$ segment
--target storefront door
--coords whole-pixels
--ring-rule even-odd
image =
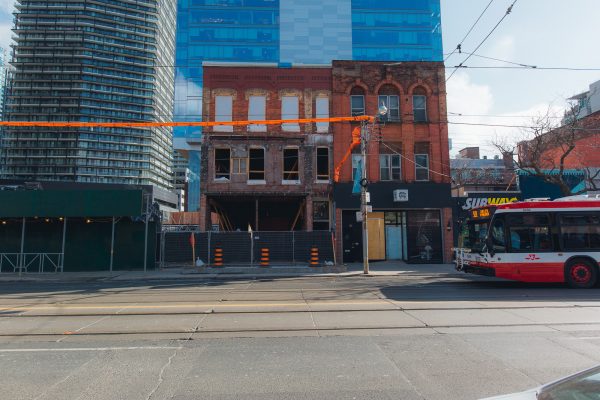
[[[387,225],[385,229],[386,229],[386,260],[402,260],[403,256],[402,246],[402,226]]]

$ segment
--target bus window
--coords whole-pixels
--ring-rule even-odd
[[[600,214],[581,214],[577,215],[560,215],[561,236],[563,244],[565,250],[596,249],[600,249]]]
[[[493,221],[491,230],[491,234],[494,252],[498,253],[506,253],[505,226],[503,217],[496,217]]]
[[[533,251],[540,252],[553,250],[552,239],[549,224],[549,219],[547,214],[517,214],[507,216],[507,222],[509,229],[509,238],[511,251],[516,252],[522,252]]]

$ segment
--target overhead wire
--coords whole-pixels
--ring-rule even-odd
[[[471,33],[475,27],[489,8],[493,2],[495,0],[490,0],[490,1],[470,28],[454,50],[450,53],[447,56],[444,60],[445,63],[453,54],[455,54],[457,50],[460,54],[462,51],[462,45]]]
[[[514,0],[505,13],[495,26],[492,29],[484,38],[475,48],[471,53],[476,53],[483,45],[495,31],[511,12],[514,6],[518,0]],[[450,75],[446,80],[447,82],[453,77],[460,67],[462,67],[472,56],[470,53],[453,71]]]

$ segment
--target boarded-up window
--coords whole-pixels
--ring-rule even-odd
[[[316,155],[317,169],[317,180],[329,180],[330,176],[329,159],[329,148],[325,147],[318,147]]]
[[[232,121],[232,104],[233,100],[232,96],[215,96],[215,122],[228,122]],[[233,132],[233,126],[215,126],[213,131],[222,132]]]
[[[266,96],[250,96],[249,101],[248,120],[253,121],[257,121],[266,120]],[[266,125],[259,125],[253,124],[248,126],[249,131],[254,132],[264,132],[267,130]]]
[[[297,148],[287,148],[283,150],[283,168],[284,166],[283,179],[285,181],[299,181],[299,152]]]
[[[325,97],[317,97],[316,100],[316,118],[329,118],[329,98]],[[324,133],[328,132],[329,127],[329,123],[325,122],[316,123],[317,133]]]
[[[215,179],[218,180],[230,180],[230,149],[226,148],[216,148],[215,151],[214,163]]]
[[[249,167],[248,180],[265,180],[265,150],[262,148],[251,148],[249,151]]]
[[[283,96],[282,99],[282,120],[299,119],[299,100],[297,96]],[[300,128],[298,123],[287,123],[282,125],[282,130],[292,132],[299,132]]]

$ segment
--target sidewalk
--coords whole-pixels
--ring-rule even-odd
[[[226,267],[216,268],[212,267],[194,268],[171,268],[160,270],[150,270],[145,273],[139,270],[129,271],[115,271],[111,273],[107,271],[48,273],[41,274],[33,273],[23,274],[19,277],[18,273],[0,273],[0,282],[22,281],[41,282],[92,282],[162,280],[248,279],[261,278],[321,277],[346,277],[363,275],[363,266],[359,262],[346,265],[333,267],[315,268],[304,266],[275,266],[267,268],[253,267]],[[402,262],[379,262],[370,264],[370,276],[424,275],[445,276],[461,274],[455,270],[453,265],[445,264],[410,265]]]

